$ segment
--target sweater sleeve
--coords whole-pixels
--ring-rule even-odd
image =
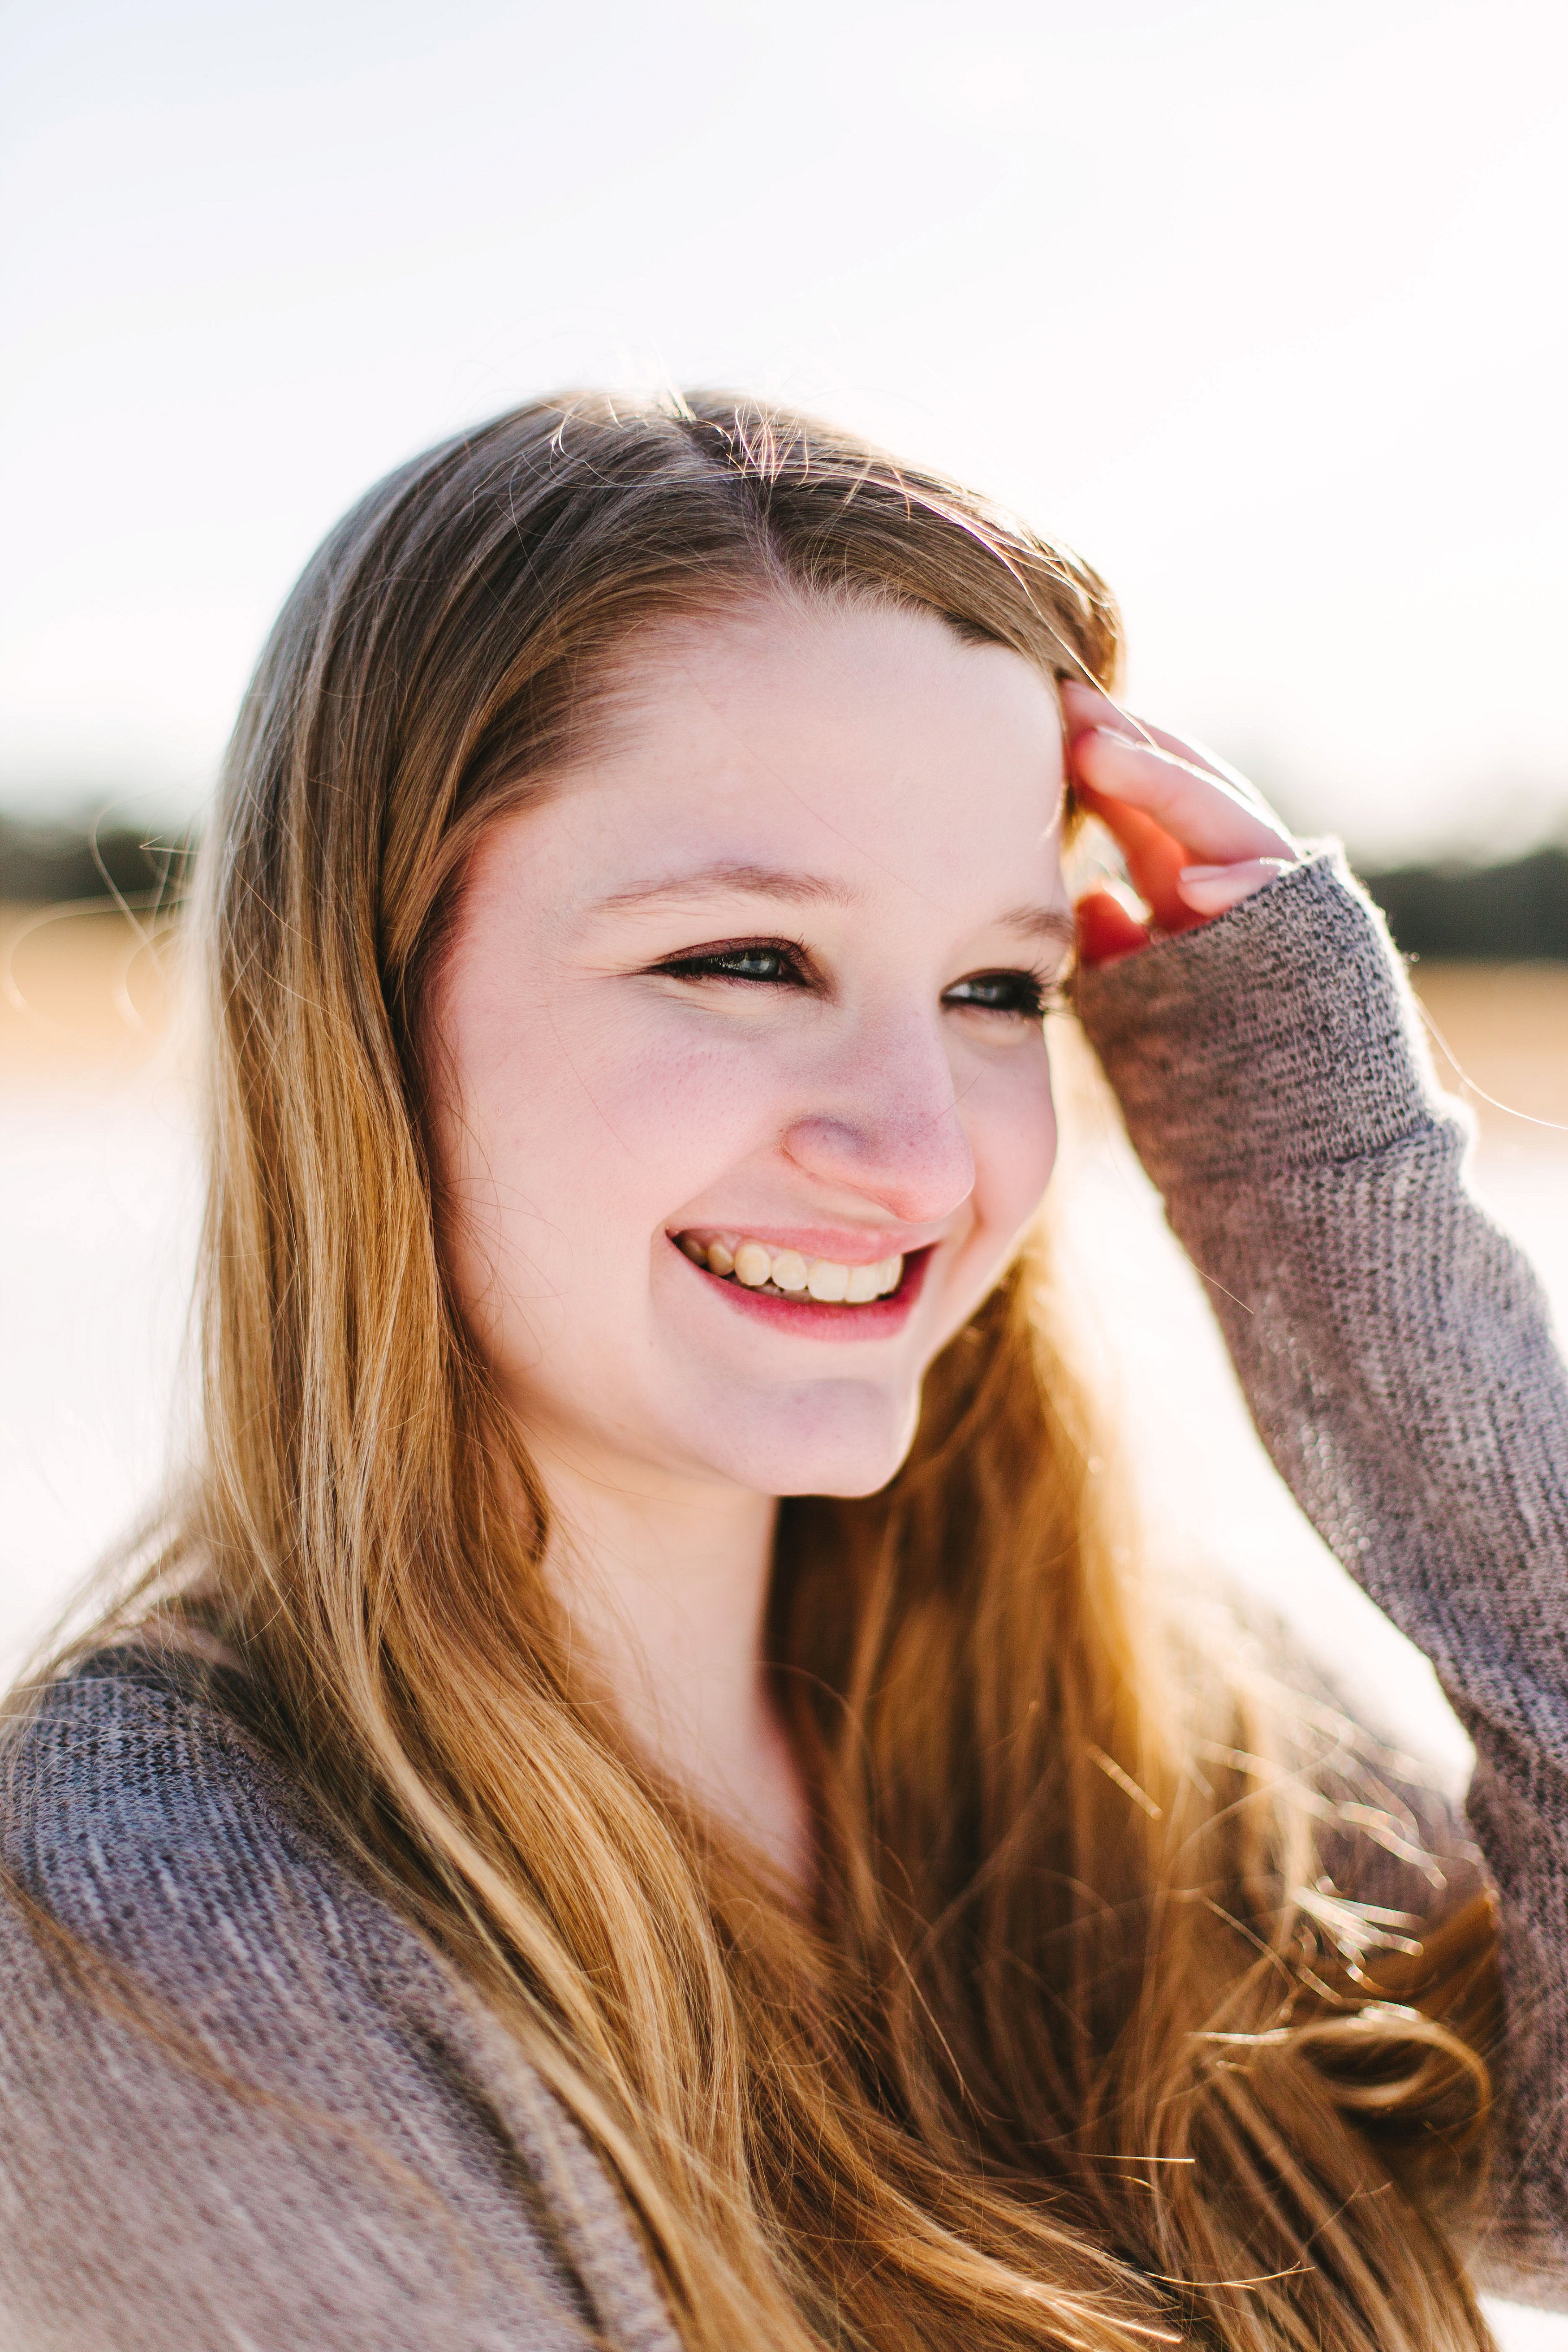
[[[0,2340],[38,2352],[579,2352],[636,2305],[625,2340],[669,2352],[654,2288],[595,2164],[527,2069],[490,2048],[431,1952],[298,1818],[268,1763],[209,1710],[111,1674],[57,1684],[7,1755],[0,1862]]]
[[[1480,2268],[1500,2289],[1555,2299],[1568,2292],[1568,1383],[1534,1273],[1466,1189],[1467,1118],[1436,1090],[1407,985],[1377,913],[1333,853],[1320,853],[1217,921],[1081,975],[1079,1016],[1121,1101],[1131,1138],[1209,1293],[1261,1437],[1294,1495],[1348,1570],[1429,1659],[1478,1751],[1467,1811],[1500,1899],[1507,2032],[1498,2062],[1500,2116],[1492,2213]]]

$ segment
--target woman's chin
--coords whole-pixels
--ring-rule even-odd
[[[773,1415],[748,1413],[726,1428],[710,1424],[701,1436],[700,1454],[726,1479],[753,1491],[782,1496],[813,1495],[852,1498],[878,1493],[897,1473],[910,1448],[918,1419],[919,1399],[862,1394],[831,1401],[826,1410],[802,1411],[800,1399]]]

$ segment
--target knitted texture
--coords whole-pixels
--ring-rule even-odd
[[[224,1708],[221,1674],[186,1678],[119,1651],[51,1687],[5,1759],[0,1856],[26,1901],[0,1908],[0,2346],[60,2352],[563,2352],[607,2337],[626,2352],[674,2352],[675,2336],[625,2205],[574,2126],[409,1927],[357,1879],[286,1778]],[[1501,2147],[1483,2274],[1509,2291],[1568,2301],[1568,1392],[1533,1277],[1463,1191],[1464,1132],[1431,1089],[1402,980],[1374,916],[1341,868],[1322,858],[1285,877],[1216,924],[1083,976],[1080,1010],[1176,1230],[1205,1274],[1265,1443],[1310,1516],[1372,1595],[1432,1657],[1479,1751],[1469,1819],[1501,1896],[1509,2021]],[[89,1998],[40,1913],[99,1961]]]
[[[52,1689],[10,1767],[0,1858],[26,1894],[114,1970],[84,1998],[63,1962],[11,1906],[0,1910],[0,2346],[12,2352],[576,2352],[607,2338],[628,2352],[677,2352],[677,2338],[615,2188],[564,2113],[449,1979],[421,1938],[357,1879],[310,1822],[296,1792],[215,1704],[120,1651]]]

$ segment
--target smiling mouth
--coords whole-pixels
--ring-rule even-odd
[[[807,1260],[799,1251],[774,1248],[744,1235],[726,1234],[703,1239],[689,1232],[672,1237],[684,1255],[710,1274],[764,1297],[855,1307],[874,1304],[897,1293],[903,1279],[906,1259],[898,1253],[868,1265],[852,1265],[825,1259]]]

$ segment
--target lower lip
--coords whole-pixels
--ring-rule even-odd
[[[855,1306],[828,1304],[749,1288],[731,1278],[713,1276],[677,1249],[676,1255],[694,1276],[742,1313],[784,1334],[834,1341],[871,1340],[891,1338],[904,1328],[922,1287],[933,1244],[906,1256],[899,1289],[884,1297]]]

